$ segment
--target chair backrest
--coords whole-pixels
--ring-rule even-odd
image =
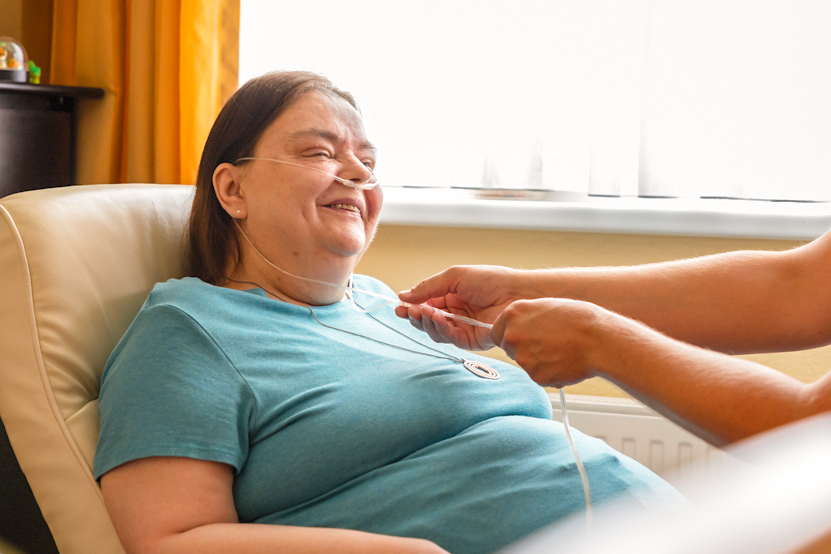
[[[183,275],[183,252],[186,223],[192,201],[193,187],[178,185],[93,185],[37,190],[0,198],[0,411],[1,418],[17,458],[61,554],[124,553],[106,511],[91,470],[99,429],[97,402],[101,374],[107,358],[131,322],[155,283]]]

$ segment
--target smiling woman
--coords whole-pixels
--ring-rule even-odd
[[[316,74],[291,72],[267,74],[244,85],[223,109],[206,143],[191,218],[191,277],[158,284],[110,358],[103,373],[99,404],[101,431],[94,463],[108,510],[127,552],[371,552],[480,554],[492,552],[586,506],[583,487],[563,426],[553,420],[548,394],[517,367],[477,356],[449,345],[436,345],[389,310],[367,311],[360,291],[391,297],[395,294],[379,280],[351,273],[373,238],[382,202],[381,189],[372,182],[376,156],[352,98]],[[604,442],[576,433],[574,437],[590,481],[594,504],[621,495],[643,509],[684,510],[686,505],[676,491],[641,465],[613,451]],[[350,297],[342,288],[354,284]]]
[[[269,260],[291,273],[335,284],[346,285],[357,261],[369,245],[376,229],[381,206],[381,191],[377,188],[362,191],[343,184],[343,180],[360,186],[371,179],[375,156],[356,109],[342,98],[313,90],[302,96],[268,126],[255,147],[252,159],[239,166],[224,162],[216,167],[213,176],[218,201],[254,245],[244,242],[240,258],[229,263],[225,273],[227,286],[234,288],[251,288],[247,283],[259,283],[265,290],[274,292],[281,300],[302,305],[330,304],[343,298],[343,290],[288,278],[276,272],[250,249],[255,247]],[[261,163],[259,157],[289,162],[284,164]],[[331,174],[341,181],[333,186]]]
[[[244,197],[250,184],[252,194],[265,194],[257,185],[271,183],[279,189],[282,175],[289,175],[279,169],[296,164],[336,175],[340,164],[374,165],[374,148],[366,140],[355,101],[349,93],[339,90],[322,77],[300,72],[290,72],[253,80],[234,95],[233,105],[220,112],[204,151],[197,180],[197,188],[190,230],[190,262],[194,276],[212,284],[227,284],[245,258],[238,231],[249,228],[248,210],[252,208]],[[276,190],[268,202],[289,205],[297,195],[313,193],[306,184],[284,188],[282,198]],[[215,175],[218,183],[234,188],[227,193],[234,204],[228,211],[214,190]],[[306,108],[307,104],[324,107],[327,115],[336,116],[330,121],[321,121]],[[373,207],[370,240],[381,204],[361,200],[364,208]],[[345,144],[357,132],[360,136],[358,151],[363,159],[354,158],[353,145]],[[352,179],[372,171],[354,167],[345,169],[352,174],[339,177]],[[365,197],[343,186],[339,188],[354,202]],[[243,158],[278,158],[283,164],[269,164]],[[316,173],[299,169],[294,179],[302,181]],[[280,139],[290,136],[286,144],[274,144]],[[255,206],[253,216],[260,217],[260,207]],[[290,217],[299,217],[300,205],[293,205],[299,211]],[[320,186],[326,179],[311,180]],[[275,123],[282,118],[289,126]],[[303,101],[299,106],[292,105],[299,99]],[[375,199],[378,192],[368,195]]]

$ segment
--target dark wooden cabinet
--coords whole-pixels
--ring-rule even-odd
[[[101,98],[105,92],[98,88],[24,84],[0,82],[0,197],[26,190],[75,184],[75,168],[77,105],[79,100]]]

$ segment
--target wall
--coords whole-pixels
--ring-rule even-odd
[[[801,242],[789,241],[585,233],[382,225],[373,244],[356,270],[377,277],[397,291],[411,287],[419,281],[453,264],[496,264],[519,268],[615,265],[628,265],[684,258],[740,249],[782,250],[798,246]],[[754,355],[745,357],[780,370],[804,382],[814,381],[831,367],[831,346],[819,349],[793,353]],[[616,387],[599,379],[593,379],[567,389],[569,393],[605,396],[627,396]],[[500,349],[487,352],[494,357],[506,359]]]
[[[42,70],[41,83],[45,84],[49,83],[51,50],[53,0],[2,0],[0,10],[0,36],[10,36],[20,42],[27,51],[29,58],[35,62]]]
[[[42,70],[41,84],[51,84],[51,51],[53,4],[53,0],[23,0],[22,11],[22,20],[21,39],[29,57]]]
[[[0,14],[0,36],[9,36],[20,40],[22,27],[22,6],[23,0],[4,0],[2,4],[2,14]]]

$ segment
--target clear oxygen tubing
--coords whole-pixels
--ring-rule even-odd
[[[350,286],[342,285],[299,276],[282,269],[274,264],[264,256],[240,227],[234,219],[234,224],[251,247],[269,266],[286,275],[297,279],[313,283],[341,289],[348,294],[353,308],[357,311],[363,313],[368,313],[390,304],[401,305],[407,307],[415,306],[391,297],[369,291],[360,290]],[[586,534],[590,531],[592,523],[592,507],[591,492],[586,471],[571,433],[568,418],[565,395],[561,387],[559,391],[561,410],[565,432],[580,476],[586,504]],[[476,326],[492,330],[492,325],[474,319],[433,308],[437,312],[448,318],[453,319]],[[354,296],[356,292],[384,300],[384,302],[368,309],[363,309],[355,303]]]
[[[355,310],[364,313],[374,311],[382,307],[393,303],[399,305],[406,307],[414,307],[415,305],[384,295],[370,291],[365,291],[346,285],[342,285],[300,276],[291,273],[278,267],[269,261],[253,244],[247,235],[234,220],[234,224],[251,247],[268,265],[284,274],[297,279],[313,283],[341,289],[349,293],[359,293],[383,300],[385,301],[369,309],[361,309],[352,299],[352,304]],[[451,313],[437,308],[432,308],[437,312],[447,318],[457,320],[475,326],[491,329],[492,325],[467,317]]]
[[[370,167],[363,166],[371,174],[365,183],[358,183],[339,177],[321,169],[310,166],[278,159],[258,157],[244,157],[236,160],[235,164],[240,162],[249,161],[267,161],[300,167],[321,173],[333,178],[343,185],[359,190],[370,190],[379,185],[377,178]]]
[[[591,492],[587,474],[575,443],[571,434],[566,405],[565,394],[563,388],[559,388],[559,393],[563,423],[567,438],[574,457],[577,468],[580,476],[585,498],[586,510],[586,535],[588,536],[591,530],[593,513],[592,508]]]

